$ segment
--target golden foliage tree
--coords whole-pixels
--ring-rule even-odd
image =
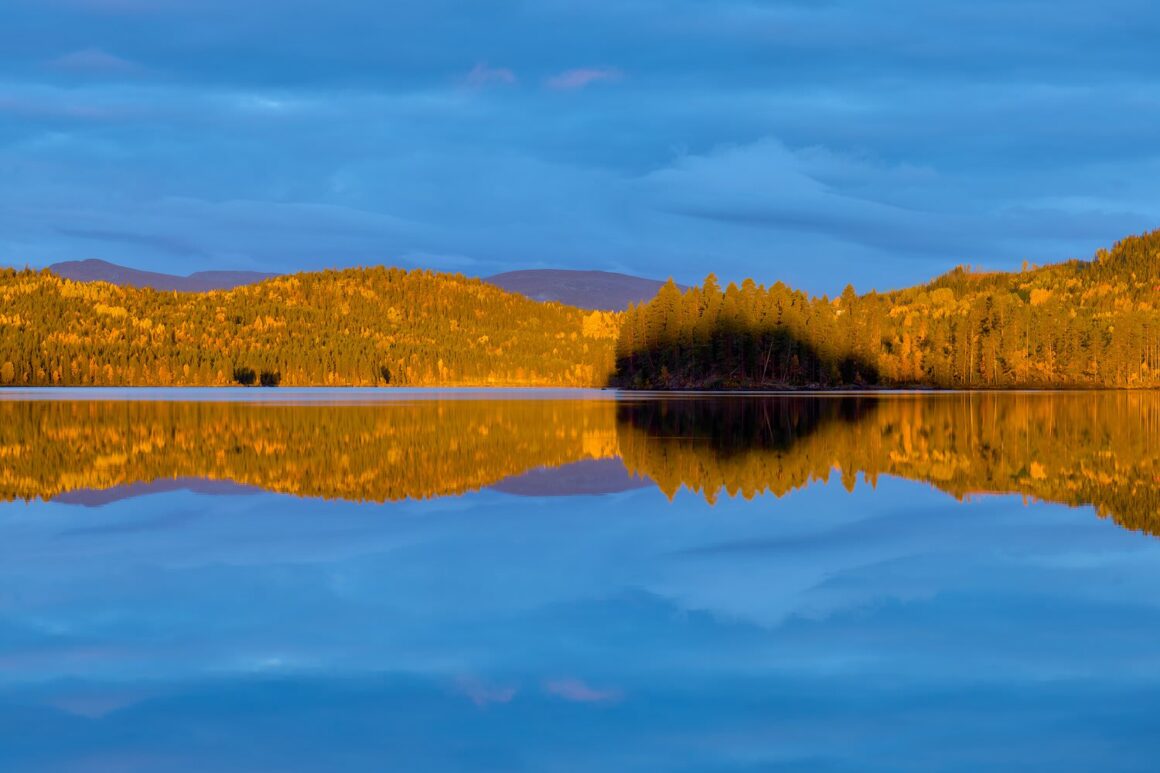
[[[0,362],[10,362],[8,383],[23,385],[108,386],[137,385],[224,385],[235,383],[234,374],[254,372],[256,381],[289,385],[510,385],[603,386],[613,366],[614,318],[554,303],[540,303],[461,275],[373,268],[289,275],[228,291],[180,293],[66,281],[46,272],[1,270],[0,280]]]
[[[845,386],[880,385],[970,388],[999,387],[1156,387],[1160,379],[1160,233],[1128,238],[1089,262],[1077,261],[1016,273],[977,273],[961,267],[925,285],[889,293],[859,295],[849,286],[838,298],[812,297],[778,283],[766,289],[750,281],[720,289],[713,275],[700,287],[681,292],[670,281],[651,302],[625,312],[617,344],[618,384],[628,387],[669,388]]]

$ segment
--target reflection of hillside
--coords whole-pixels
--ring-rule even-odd
[[[54,401],[0,402],[0,500],[50,498],[69,491],[108,489],[129,484],[176,478],[223,480],[301,496],[381,501],[455,494],[475,490],[530,469],[615,456],[615,407],[610,401],[503,401],[451,400],[384,405],[267,405],[239,403],[75,402]]]
[[[713,502],[721,489],[748,497],[768,491],[779,496],[814,479],[826,479],[834,463],[827,453],[817,458],[805,440],[835,423],[857,422],[877,404],[873,399],[859,397],[823,398],[804,396],[781,396],[772,398],[668,398],[639,402],[623,402],[618,409],[619,449],[629,471],[651,477],[670,498],[682,485],[702,493]]]
[[[683,485],[713,500],[721,491],[748,496],[767,491],[780,495],[838,471],[849,488],[861,472],[872,484],[882,473],[925,481],[959,498],[982,492],[1016,493],[1069,505],[1094,504],[1098,512],[1129,528],[1160,534],[1160,393],[993,394],[989,393],[863,397],[728,397],[710,400],[668,400],[622,404],[619,413],[619,449],[630,471],[650,477],[670,496]]]
[[[89,498],[135,492],[144,484],[181,480],[223,481],[300,496],[382,501],[465,493],[527,473],[509,486],[541,493],[546,489],[607,490],[614,480],[571,480],[584,466],[552,470],[579,461],[622,457],[629,472],[649,478],[671,496],[684,485],[713,501],[723,490],[731,495],[782,494],[836,474],[851,488],[859,472],[871,483],[884,474],[925,481],[959,498],[982,492],[1016,493],[1071,505],[1088,504],[1127,527],[1160,534],[1160,393],[985,394],[721,397],[623,401],[437,400],[371,405],[50,401],[0,401],[0,500],[53,498],[72,491]]]

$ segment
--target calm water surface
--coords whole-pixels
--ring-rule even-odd
[[[745,770],[1154,770],[1160,756],[1160,395],[1131,393],[657,397],[576,392],[249,390],[84,391],[0,392],[0,769],[18,771]]]

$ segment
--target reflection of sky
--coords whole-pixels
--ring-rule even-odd
[[[1160,629],[1160,543],[1078,510],[997,496],[962,505],[922,484],[887,479],[849,495],[836,483],[811,487],[780,499],[724,500],[715,507],[684,493],[672,505],[654,488],[597,497],[522,498],[493,492],[430,501],[371,506],[260,494],[236,497],[167,492],[92,509],[47,503],[0,505],[0,723],[0,767],[22,769],[779,769],[977,769],[989,760],[1079,769],[1146,769],[1157,748],[1148,719],[1160,705],[1156,636]]]

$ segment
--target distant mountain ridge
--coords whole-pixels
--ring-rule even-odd
[[[506,271],[483,279],[489,283],[511,292],[516,292],[538,301],[556,301],[580,308],[592,310],[621,311],[627,309],[630,304],[647,302],[656,296],[664,282],[615,272],[552,269]]]
[[[510,292],[515,292],[537,301],[553,301],[588,310],[623,311],[632,303],[642,303],[652,299],[663,285],[662,281],[614,272],[554,269],[533,269],[506,272],[482,278],[488,283]],[[69,280],[82,282],[101,281],[116,285],[165,291],[200,292],[211,290],[228,290],[273,278],[279,274],[248,271],[201,271],[184,276],[173,274],[140,270],[96,259],[54,263],[47,268],[56,275]]]
[[[80,282],[101,281],[120,286],[147,288],[162,291],[203,292],[211,290],[227,290],[273,278],[277,274],[248,271],[203,271],[184,276],[139,270],[95,259],[50,264],[49,270],[60,277]]]

